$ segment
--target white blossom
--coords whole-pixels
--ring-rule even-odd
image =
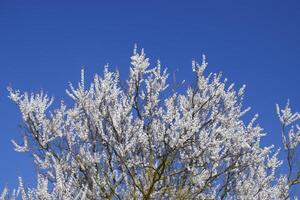
[[[77,89],[71,83],[67,93],[75,103],[68,105],[62,103],[60,108],[49,111],[53,99],[42,93],[31,95],[9,88],[10,98],[19,107],[27,132],[23,147],[13,142],[17,151],[32,153],[37,169],[37,186],[33,188],[25,188],[21,178],[19,182],[19,189],[16,195],[23,199],[171,199],[281,199],[289,197],[289,180],[287,176],[279,176],[276,171],[282,162],[277,159],[277,152],[272,146],[262,147],[259,140],[266,134],[255,121],[259,115],[254,116],[250,123],[245,123],[242,118],[250,108],[243,109],[244,86],[237,90],[234,84],[229,85],[220,73],[203,75],[208,64],[204,55],[200,64],[193,60],[192,67],[197,85],[188,87],[185,91],[172,92],[168,86],[168,74],[166,69],[162,69],[160,60],[154,67],[150,67],[149,60],[143,50],[139,53],[136,46],[131,59],[131,66],[126,86],[120,84],[120,73],[111,71],[105,65],[103,76],[95,75],[90,87],[86,85],[82,68],[80,82]],[[283,110],[277,110],[282,123],[289,125],[299,118],[299,114],[292,114],[288,106]],[[290,131],[288,137],[292,148],[298,145],[300,139],[298,125],[296,131]],[[3,190],[2,199],[8,197],[9,192]]]

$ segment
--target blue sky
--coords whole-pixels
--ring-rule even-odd
[[[66,97],[65,90],[69,81],[76,83],[79,79],[81,65],[85,66],[88,80],[96,72],[101,73],[105,64],[109,63],[112,68],[118,68],[124,78],[128,74],[129,65],[129,58],[135,43],[144,48],[153,64],[158,57],[164,66],[168,68],[170,73],[177,71],[177,78],[192,82],[191,62],[192,58],[200,59],[202,53],[206,54],[209,63],[208,72],[215,72],[222,71],[225,77],[239,86],[246,84],[245,106],[252,106],[251,114],[260,113],[259,123],[269,135],[263,139],[263,145],[275,143],[276,147],[280,147],[279,123],[275,111],[275,103],[285,104],[287,98],[291,98],[292,107],[300,111],[300,96],[299,85],[300,77],[300,1],[259,0],[255,1],[198,1],[122,1],[64,1],[0,0],[0,159],[0,188],[7,186],[12,187],[16,186],[18,176],[23,176],[27,185],[33,184],[35,177],[34,168],[29,155],[14,152],[10,139],[19,139],[23,129],[19,128],[21,121],[21,116],[16,107],[7,97],[6,87],[10,85],[24,91],[38,91],[42,89],[55,97],[57,101]]]

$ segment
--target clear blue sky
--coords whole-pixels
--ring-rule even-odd
[[[6,185],[11,187],[16,185],[18,176],[23,176],[27,185],[33,184],[35,177],[34,169],[29,155],[14,152],[10,139],[19,139],[22,129],[17,126],[21,123],[21,116],[14,104],[8,100],[6,86],[10,85],[21,90],[36,91],[42,89],[55,96],[57,101],[66,96],[65,91],[68,81],[77,82],[79,78],[81,65],[85,66],[88,78],[97,72],[102,73],[104,64],[110,63],[111,67],[120,69],[123,78],[127,73],[129,66],[129,59],[134,43],[144,48],[153,63],[159,57],[164,66],[168,67],[170,72],[177,71],[177,79],[185,79],[189,81],[192,76],[190,64],[192,58],[200,58],[202,53],[206,53],[209,63],[208,72],[214,72],[223,71],[225,77],[240,86],[244,83],[247,85],[245,100],[245,105],[252,107],[251,114],[260,113],[259,122],[268,134],[263,140],[263,144],[275,143],[278,148],[280,144],[279,124],[275,111],[275,103],[284,104],[287,98],[291,99],[292,106],[300,111],[300,93],[299,89],[300,73],[300,4],[298,0],[284,1],[273,0],[265,1],[220,1],[173,1],[120,1],[64,1],[0,0],[0,157],[0,188]]]

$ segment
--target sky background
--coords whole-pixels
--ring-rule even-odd
[[[134,43],[143,48],[153,64],[159,58],[163,66],[168,68],[170,73],[176,72],[177,79],[192,82],[191,58],[200,60],[201,54],[206,53],[209,65],[206,72],[223,72],[224,76],[239,87],[246,83],[245,107],[252,106],[249,117],[256,113],[261,114],[258,121],[268,134],[262,141],[263,145],[275,144],[276,148],[281,147],[280,138],[280,127],[275,110],[275,103],[279,103],[283,106],[289,97],[293,108],[300,111],[300,93],[299,89],[300,73],[300,0],[280,1],[276,0],[238,1],[225,0],[221,1],[208,0],[182,1],[113,1],[64,1],[0,0],[0,192],[4,186],[13,187],[17,186],[17,177],[22,176],[26,185],[33,185],[36,176],[30,155],[13,152],[12,138],[21,141],[21,116],[15,105],[7,97],[8,93],[6,87],[10,85],[23,91],[34,91],[45,90],[59,102],[61,98],[67,98],[65,92],[69,81],[75,83],[80,79],[80,66],[85,65],[87,79],[91,79],[94,73],[102,73],[104,64],[109,63],[112,69],[118,68],[124,78],[128,74],[130,59]]]

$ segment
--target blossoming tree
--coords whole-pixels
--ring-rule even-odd
[[[242,104],[244,87],[236,91],[233,84],[228,85],[226,79],[222,79],[221,74],[203,74],[207,64],[204,56],[201,65],[193,60],[192,67],[195,77],[196,85],[186,88],[185,92],[174,91],[168,88],[168,72],[162,69],[159,60],[154,67],[150,67],[149,61],[143,50],[139,54],[135,47],[131,60],[130,74],[125,85],[120,84],[120,73],[111,71],[105,66],[103,76],[95,75],[90,87],[85,85],[83,69],[81,76],[81,81],[76,89],[71,83],[67,93],[73,100],[73,105],[66,105],[62,102],[60,108],[49,111],[53,99],[42,93],[29,95],[9,88],[9,97],[19,107],[27,130],[21,145],[13,141],[16,151],[32,153],[37,169],[37,185],[34,189],[25,187],[21,178],[19,178],[19,189],[12,191],[4,189],[1,199],[70,199],[222,199],[290,199],[290,188],[298,183],[300,175],[292,172],[294,153],[300,139],[299,126],[296,131],[292,128],[286,133],[287,126],[299,119],[299,114],[292,114],[288,106],[283,110],[277,109],[283,126],[283,139],[289,163],[289,174],[280,176],[275,172],[282,162],[277,159],[277,151],[271,147],[262,147],[259,140],[265,134],[260,126],[255,123],[256,115],[247,125],[241,118],[249,109],[244,110]]]

